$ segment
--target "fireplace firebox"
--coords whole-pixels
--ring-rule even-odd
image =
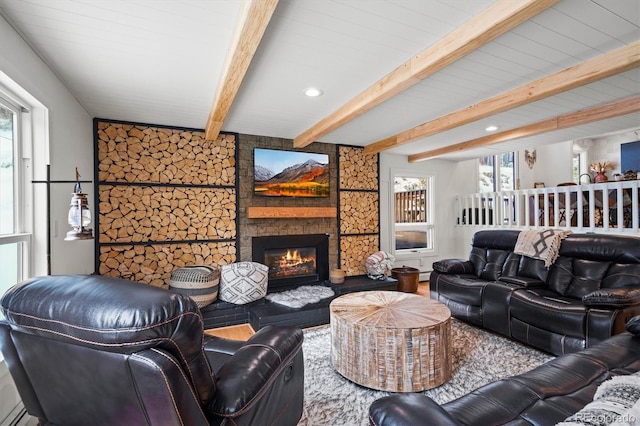
[[[276,292],[298,287],[297,286],[321,283],[329,278],[328,234],[311,234],[305,235],[269,236],[252,238],[252,260],[269,266],[269,278],[267,292]]]

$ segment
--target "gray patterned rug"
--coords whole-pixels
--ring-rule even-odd
[[[453,319],[452,328],[453,375],[450,381],[436,388],[423,392],[440,404],[447,402],[465,394],[474,389],[487,383],[527,371],[553,358],[552,356]],[[305,362],[305,407],[299,426],[343,425],[348,426],[368,425],[368,408],[373,401],[391,393],[365,388],[347,380],[334,370],[330,358],[330,330],[328,326],[320,329],[305,331],[303,347]]]

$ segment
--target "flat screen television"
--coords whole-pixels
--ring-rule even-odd
[[[276,197],[329,197],[329,156],[325,154],[303,152],[297,151],[254,148],[254,192],[255,196]]]
[[[620,145],[621,167],[621,172],[624,173],[628,171],[640,172],[640,141],[636,141],[634,142],[624,143]]]

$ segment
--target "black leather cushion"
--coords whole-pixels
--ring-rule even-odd
[[[551,331],[541,328],[520,320],[515,317],[511,317],[509,322],[511,338],[524,343],[527,345],[555,355],[561,355],[578,351],[586,347],[586,339],[583,337],[574,337],[555,330]]]
[[[477,247],[481,247],[491,249],[496,249],[508,251],[513,251],[520,232],[519,230],[487,230],[485,231],[479,231],[474,234],[472,240],[472,246]]]
[[[529,290],[518,290],[513,293],[510,300],[510,308],[511,316],[523,322],[554,333],[585,339],[585,321],[587,309],[582,303],[580,299],[575,299],[563,296],[546,289],[531,289]]]
[[[474,246],[470,254],[470,260],[474,265],[475,270],[478,277],[484,280],[491,281],[497,280],[501,276],[503,267],[509,253],[508,251],[496,249],[488,249]]]
[[[610,265],[608,272],[602,283],[602,288],[640,287],[640,263],[636,264],[624,264],[616,263]]]
[[[474,234],[472,242],[472,248],[469,259],[474,265],[476,275],[480,278],[487,280],[496,280],[502,273],[502,269],[509,253],[514,249],[520,231],[511,230],[497,231],[479,231]]]
[[[432,266],[434,270],[442,273],[451,274],[472,274],[474,271],[474,265],[470,261],[458,259],[445,259],[438,261],[434,262]]]
[[[487,283],[485,280],[477,278],[472,275],[455,275],[451,276],[443,275],[438,276],[438,293],[448,299],[468,305],[479,306],[481,305],[483,290]]]
[[[587,234],[572,234],[562,241],[559,252],[559,257],[556,262],[551,268],[547,281],[550,288],[561,294],[580,298],[600,288],[610,288],[636,285],[640,284],[640,246],[638,238],[615,235]]]
[[[155,347],[169,351],[182,365],[197,391],[202,403],[208,402],[215,394],[215,383],[212,370],[202,351],[204,333],[201,315],[195,302],[188,297],[159,288],[127,280],[98,276],[52,276],[33,278],[11,288],[2,298],[1,304],[5,317],[11,325],[31,334],[46,337],[55,335],[57,339],[100,350],[128,354]]]
[[[597,260],[582,259],[566,257],[559,257],[551,268],[548,277],[547,284],[550,289],[562,295],[576,298],[580,298],[600,288],[603,280],[610,266],[610,262]]]
[[[502,276],[514,276],[530,278],[542,281],[546,281],[548,270],[545,266],[543,260],[536,259],[521,255],[511,252],[504,264]]]
[[[559,252],[560,256],[580,258],[583,259],[600,261],[607,260],[613,263],[628,264],[640,264],[640,245],[637,237],[630,237],[618,235],[592,234],[572,234],[563,240]]]

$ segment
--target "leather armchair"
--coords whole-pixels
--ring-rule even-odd
[[[196,303],[188,297],[162,289],[126,280],[96,276],[47,276],[26,281],[11,288],[1,299],[2,311],[6,319],[0,322],[0,347],[27,411],[44,425],[251,425],[295,425],[302,415],[304,378],[301,329],[292,327],[264,327],[246,342],[231,341],[204,334],[202,318]]]

